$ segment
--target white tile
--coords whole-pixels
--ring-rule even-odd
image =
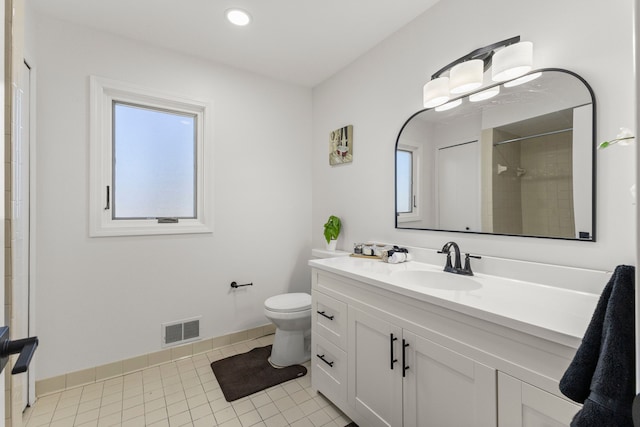
[[[231,406],[232,405],[223,398],[218,399],[213,401],[210,401],[210,405],[214,413],[218,411],[226,408]]]
[[[302,389],[301,389],[290,396],[294,402],[298,405],[311,399],[311,397],[306,390]]]
[[[122,425],[122,427],[144,427],[147,425],[146,424],[144,416],[141,416],[127,420],[123,420]]]
[[[48,426],[50,427],[72,427],[74,426],[75,416],[70,416],[72,417],[62,418],[64,419],[55,420]]]
[[[203,395],[198,395],[187,399],[188,406],[192,409],[202,405],[209,402],[208,401],[206,395],[202,394]]]
[[[120,426],[122,420],[121,418],[121,414],[122,413],[118,412],[117,413],[113,413],[108,415],[104,417],[101,416],[98,420],[98,427]]]
[[[304,402],[298,405],[298,408],[307,416],[321,409],[319,405],[315,401],[311,399]]]
[[[165,399],[161,398],[149,402],[145,402],[144,404],[145,410],[145,414],[148,413],[155,411],[162,408],[167,408],[166,404]]]
[[[288,395],[284,389],[280,386],[276,386],[266,390],[266,392],[273,401],[275,401],[284,397],[287,397]]]
[[[250,399],[246,399],[241,401],[232,402],[232,405],[237,415],[239,416],[255,409],[254,405],[253,404]]]
[[[312,422],[312,424],[316,427],[320,427],[332,421],[332,418],[323,410],[321,409],[313,413],[306,417]]]
[[[123,410],[122,417],[123,421],[129,420],[135,418],[142,416],[144,416],[145,413],[144,409],[144,405],[139,405],[134,407]]]
[[[301,419],[305,417],[305,415],[299,407],[295,406],[294,406],[282,412],[282,414],[285,418],[289,424],[290,424]]]
[[[101,405],[101,399],[97,399],[93,400],[84,402],[81,402],[77,408],[77,412],[78,414],[86,412],[91,410],[98,409]]]
[[[178,414],[181,413],[189,411],[189,408],[185,399],[176,403],[167,406],[167,412],[169,416],[170,417]]]
[[[228,421],[224,423],[219,425],[219,427],[242,427],[241,422],[236,418],[233,419]]]
[[[194,427],[209,427],[216,426],[216,423],[215,418],[212,413],[211,415],[198,419],[193,422]]]
[[[259,414],[255,409],[251,411],[238,416],[240,422],[242,425],[242,427],[249,427],[254,425],[258,423],[262,420]]]
[[[78,406],[68,406],[68,407],[57,409],[56,410],[53,414],[52,420],[55,421],[70,417],[76,415],[78,408]]]
[[[304,389],[295,381],[288,381],[282,385],[283,389],[290,395],[302,390]]]
[[[213,414],[213,413],[209,404],[207,403],[190,410],[192,420],[197,420],[206,417]]]
[[[273,402],[258,408],[258,412],[259,412],[263,420],[265,420],[274,416],[275,415],[280,413],[280,412]]]
[[[189,412],[182,412],[182,413],[169,417],[169,423],[170,427],[177,427],[182,426],[186,424],[191,423],[191,417]]]
[[[276,407],[280,410],[278,411],[283,412],[297,405],[295,403],[289,396],[287,396],[280,399],[274,401]]]
[[[260,392],[250,396],[250,398],[253,404],[256,408],[258,408],[267,404],[272,403],[272,401],[270,397],[264,392]]]
[[[123,402],[123,410],[126,409],[132,408],[132,407],[144,404],[144,400],[142,394],[126,399]]]
[[[145,414],[145,419],[147,423],[147,424],[151,425],[158,422],[162,421],[166,421],[166,425],[168,425],[168,417],[167,413],[166,408],[162,407],[162,408],[156,410]]]
[[[264,420],[265,425],[268,427],[287,427],[288,425],[287,421],[286,420],[282,415],[283,414],[278,414],[266,420]]]
[[[81,425],[92,421],[97,421],[99,417],[99,409],[95,409],[77,415],[75,420],[75,424],[77,425]]]
[[[236,418],[236,414],[232,407],[231,406],[229,407],[213,413],[218,424],[222,424],[232,419]]]
[[[295,422],[290,425],[292,427],[314,427],[314,426],[311,421],[310,421],[306,418],[304,418]]]

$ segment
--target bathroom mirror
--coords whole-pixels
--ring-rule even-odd
[[[400,130],[396,143],[396,228],[447,231],[595,241],[594,191],[595,163],[595,101],[593,92],[585,80],[568,70],[547,69],[531,72],[524,77],[533,79],[523,83],[524,78],[490,86],[452,101],[462,101],[457,107],[446,110],[441,108],[421,110],[410,117]],[[497,89],[498,94],[488,99],[484,97]]]

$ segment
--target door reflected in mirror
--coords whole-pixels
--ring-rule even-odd
[[[461,98],[461,106],[445,111],[422,110],[408,119],[399,133],[396,144],[396,228],[453,231],[594,241],[594,191],[595,149],[594,132],[595,114],[593,93],[585,81],[575,74],[565,70],[552,69],[530,73],[538,78],[518,84],[511,82],[493,86]],[[499,94],[487,99],[482,94],[497,89]]]

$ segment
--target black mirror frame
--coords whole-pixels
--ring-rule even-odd
[[[560,72],[568,74],[576,78],[583,83],[590,95],[592,104],[592,142],[591,144],[592,156],[592,224],[591,235],[589,239],[569,238],[561,237],[512,234],[458,230],[431,229],[427,228],[398,227],[397,200],[397,154],[399,141],[403,131],[407,125],[414,117],[423,112],[435,108],[424,108],[411,115],[403,124],[397,136],[394,151],[394,221],[396,229],[445,232],[471,234],[524,237],[570,241],[596,242],[596,208],[597,204],[596,191],[597,163],[596,132],[597,128],[596,123],[596,101],[595,94],[592,88],[586,80],[575,72],[566,69],[558,68],[541,68],[543,69],[532,70],[524,76],[540,72]],[[475,91],[467,93],[456,98],[449,100],[451,102],[460,99],[466,98],[476,93],[504,84],[506,82],[501,82],[482,87]]]

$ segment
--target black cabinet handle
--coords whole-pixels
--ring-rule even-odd
[[[333,320],[335,316],[334,315],[328,316],[330,315],[325,314],[325,311],[317,311],[317,313],[330,320]]]
[[[323,361],[325,363],[331,367],[333,367],[334,363],[333,361],[331,362],[327,361],[324,357],[325,355],[323,354],[321,355],[317,355],[317,357]]]
[[[394,356],[394,341],[397,341],[398,337],[394,337],[393,333],[391,333],[390,336],[390,369],[393,370],[394,368],[394,364],[398,361]]]
[[[403,342],[402,356],[403,372],[402,374],[404,378],[406,375],[406,370],[410,369],[408,368],[410,367],[406,365],[406,348],[410,346],[409,345],[403,338],[402,342]]]

